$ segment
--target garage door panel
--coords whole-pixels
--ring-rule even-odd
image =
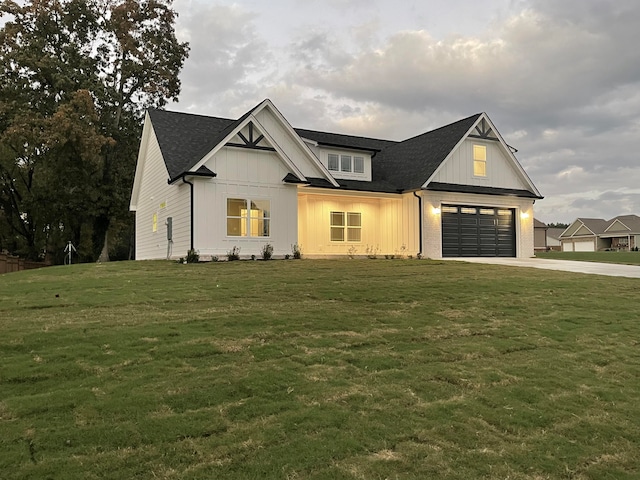
[[[574,251],[579,252],[591,252],[595,251],[594,248],[594,242],[590,240],[588,241],[575,241],[574,244]]]
[[[442,251],[444,257],[500,256],[509,257],[515,257],[515,218],[514,211],[509,209],[501,209],[493,207],[477,207],[444,205],[442,209]]]

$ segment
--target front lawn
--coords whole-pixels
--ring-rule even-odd
[[[4,479],[204,479],[466,479],[633,479],[640,477],[640,324],[637,317],[640,280],[457,262],[378,260],[236,262],[181,265],[164,261],[55,267],[0,276],[0,476]]]
[[[565,260],[587,261],[594,262],[614,263],[636,265],[640,265],[640,252],[632,251],[611,251],[589,252],[558,252],[552,251],[550,252],[536,252],[535,256],[539,258]]]

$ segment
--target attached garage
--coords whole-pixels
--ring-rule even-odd
[[[442,219],[442,257],[516,257],[516,239],[515,210],[513,209],[484,206],[443,205],[441,209]]]
[[[593,252],[595,251],[594,242],[593,240],[583,240],[577,241],[576,239],[573,243],[573,247],[574,247],[573,251],[578,252]]]

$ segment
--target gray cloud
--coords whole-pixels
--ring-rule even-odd
[[[265,97],[270,97],[294,126],[397,139],[405,138],[480,111],[486,111],[509,143],[520,150],[517,156],[546,198],[536,203],[536,214],[544,221],[570,221],[577,216],[609,217],[634,210],[640,215],[640,200],[633,188],[640,183],[640,51],[637,47],[640,6],[636,0],[494,0],[483,13],[492,12],[493,18],[479,25],[473,10],[477,4],[463,0],[435,3],[434,9],[413,1],[391,7],[382,1],[350,2],[336,0],[319,10],[319,0],[303,4],[280,0],[274,6],[282,19],[258,3],[247,0],[227,6],[177,0],[183,32],[192,43],[191,56],[182,77],[184,89],[179,108],[217,115],[237,116]],[[442,20],[452,19],[448,35],[433,15]],[[475,23],[469,34],[460,31]]]

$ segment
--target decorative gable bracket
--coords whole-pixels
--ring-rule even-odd
[[[491,127],[484,117],[479,121],[472,133],[468,135],[470,137],[484,139],[486,140],[499,141],[499,140],[495,135]]]
[[[261,141],[265,140],[265,136],[261,134],[255,138],[254,133],[254,124],[250,121],[247,126],[248,128],[248,139],[243,133],[239,131],[237,135],[242,141],[244,143],[230,142],[226,144],[228,146],[242,148],[254,149],[267,151],[271,151],[275,152],[277,150],[270,146],[259,145]]]

